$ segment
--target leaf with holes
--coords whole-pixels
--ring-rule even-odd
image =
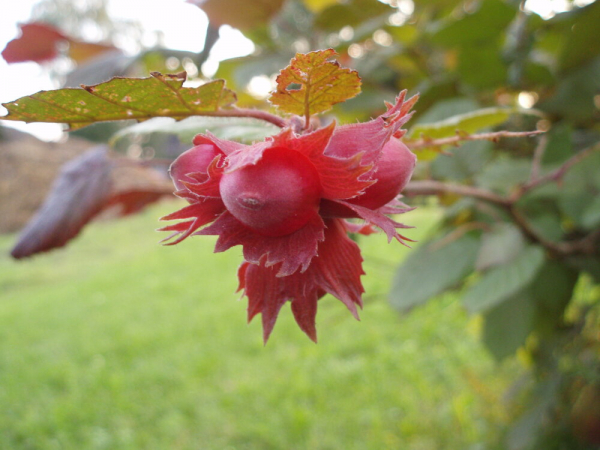
[[[2,105],[9,111],[7,115],[0,118],[4,120],[35,122],[67,123],[72,131],[97,122],[133,119],[141,121],[156,117],[171,117],[179,120],[191,116],[204,115],[234,103],[236,98],[234,93],[224,87],[224,80],[216,80],[197,87],[182,87],[186,77],[186,72],[165,75],[155,72],[148,78],[126,78],[116,77],[106,82],[92,86],[85,86],[81,89],[68,88],[50,91],[42,91]]]
[[[271,103],[279,107],[283,111],[307,117],[311,115],[329,110],[334,104],[342,102],[355,96],[360,92],[361,80],[356,71],[340,67],[339,63],[328,60],[337,54],[332,48],[303,54],[298,54],[291,60],[290,65],[281,71],[277,78],[277,88],[270,98]],[[292,87],[299,84],[299,88]]]

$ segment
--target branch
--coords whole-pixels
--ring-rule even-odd
[[[216,117],[238,117],[245,118],[247,117],[262,120],[270,123],[280,128],[284,128],[289,125],[287,120],[265,111],[254,109],[249,109],[235,108],[225,109],[209,112],[205,112],[197,115]]]
[[[487,140],[496,142],[501,138],[510,138],[535,136],[545,132],[541,130],[522,132],[501,131],[488,133],[474,134],[467,134],[457,130],[456,135],[450,137],[434,139],[427,137],[422,137],[416,140],[404,140],[404,143],[412,150],[417,150],[432,147],[441,147],[447,145],[452,145],[457,146],[460,142],[465,141]]]
[[[579,152],[570,158],[562,165],[557,169],[541,177],[532,179],[527,183],[523,184],[518,191],[513,194],[513,198],[518,199],[527,192],[543,184],[550,182],[556,182],[560,181],[571,167],[600,149],[600,143],[598,143]]]
[[[412,181],[404,188],[403,193],[408,196],[425,195],[435,195],[445,193],[452,193],[464,196],[476,198],[506,207],[511,204],[511,200],[487,190],[471,186],[448,183],[432,180],[421,180],[417,181]]]
[[[539,177],[543,157],[546,151],[548,142],[548,135],[543,135],[535,149],[532,161],[530,176],[530,182],[536,181]]]

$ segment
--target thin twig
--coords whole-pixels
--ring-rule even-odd
[[[589,156],[594,152],[600,150],[600,143],[598,143],[579,152],[570,158],[562,165],[557,169],[545,175],[530,181],[521,186],[520,189],[512,196],[518,199],[525,193],[543,184],[550,182],[557,182],[561,180],[572,166]]]
[[[472,141],[481,140],[496,141],[502,138],[511,138],[535,136],[545,132],[540,130],[534,130],[536,131],[519,132],[501,131],[488,133],[472,134],[468,134],[457,131],[456,135],[451,137],[435,139],[425,137],[415,140],[404,140],[404,143],[412,150],[416,150],[433,147],[440,147],[448,145],[454,145],[454,146],[463,141]]]
[[[532,162],[530,177],[530,182],[533,182],[539,178],[540,174],[542,160],[546,150],[548,142],[548,134],[542,135],[538,144],[535,149],[533,157]]]
[[[493,203],[504,206],[510,205],[511,200],[487,190],[471,186],[448,183],[432,180],[420,180],[418,181],[412,181],[404,188],[403,192],[406,196],[425,195],[433,195],[443,193],[452,193],[469,197],[478,198]]]
[[[216,117],[247,117],[265,121],[271,123],[280,128],[284,128],[289,125],[286,120],[278,116],[262,110],[252,109],[230,108],[232,109],[225,109],[209,112],[205,112],[197,115]]]

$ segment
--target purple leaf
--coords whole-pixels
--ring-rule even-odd
[[[25,227],[11,253],[14,258],[18,259],[65,245],[68,241],[77,236],[81,229],[105,206],[111,194],[112,186],[111,172],[112,164],[108,158],[106,146],[98,146],[64,165],[43,205]]]

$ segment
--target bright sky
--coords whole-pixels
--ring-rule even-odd
[[[156,31],[161,31],[164,36],[163,43],[168,48],[198,52],[202,49],[202,41],[197,38],[203,37],[207,23],[206,16],[199,8],[182,0],[109,0],[108,5],[110,17],[139,21],[150,37]],[[9,65],[0,57],[0,103],[5,103],[39,91],[58,88],[39,65],[35,63],[19,63]],[[25,23],[29,21],[32,7],[39,0],[19,0],[11,2],[10,7],[2,6],[0,17],[0,50],[4,48],[7,42],[18,36],[18,23]],[[254,50],[253,44],[238,31],[225,26],[220,31],[220,39],[212,50],[210,59],[214,62],[248,54]],[[62,126],[55,124],[26,124],[21,122],[1,121],[2,125],[10,126],[31,133],[44,140],[58,140],[62,135]],[[0,115],[6,115],[6,109],[0,106]],[[190,33],[195,37],[190,40]],[[147,44],[152,45],[151,39]]]

